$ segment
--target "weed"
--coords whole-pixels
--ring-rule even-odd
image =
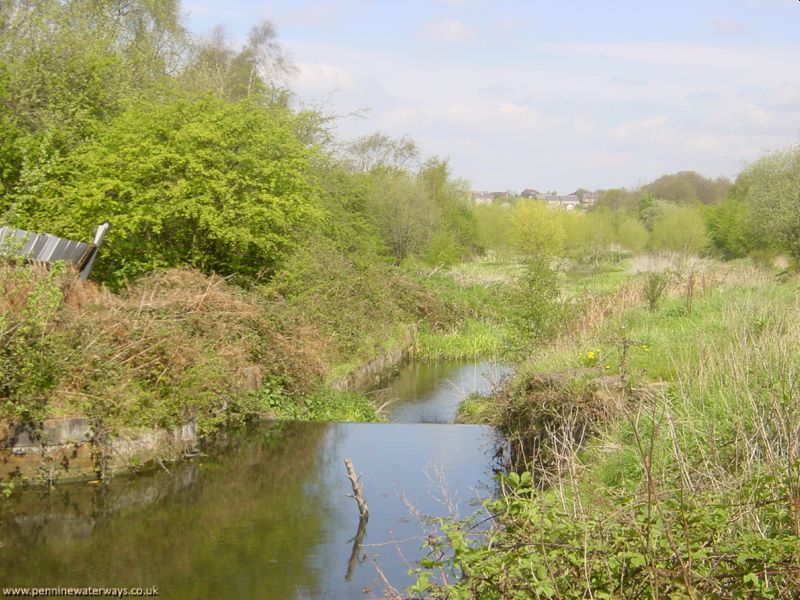
[[[651,312],[656,310],[661,300],[664,296],[669,282],[669,275],[658,272],[654,272],[646,275],[643,288],[643,292],[648,308]]]

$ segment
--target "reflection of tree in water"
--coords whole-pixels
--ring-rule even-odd
[[[117,479],[106,489],[91,483],[57,488],[50,495],[44,490],[26,490],[18,494],[0,526],[4,546],[0,550],[0,580],[12,585],[88,585],[141,586],[158,585],[169,598],[228,597],[294,597],[294,583],[301,580],[313,589],[313,570],[306,566],[322,525],[315,497],[306,494],[306,487],[320,475],[317,460],[325,440],[327,424],[283,424],[221,438],[211,460],[172,466],[169,474],[162,471],[139,477]]]

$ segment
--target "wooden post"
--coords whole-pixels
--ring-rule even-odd
[[[367,503],[364,497],[362,487],[353,467],[351,460],[347,457],[344,462],[346,466],[348,479],[350,480],[353,492],[352,496],[356,499],[359,511],[359,515],[361,519],[368,519],[368,508]]]

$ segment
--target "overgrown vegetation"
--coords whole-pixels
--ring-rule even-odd
[[[18,264],[0,266],[0,336],[2,419],[37,421],[56,414],[85,414],[113,425],[167,425],[196,417],[205,431],[226,420],[261,414],[308,419],[376,419],[375,409],[359,395],[332,393],[326,386],[380,352],[403,341],[409,324],[424,324],[428,333],[455,329],[473,309],[445,300],[404,273],[398,264],[411,258],[439,266],[454,264],[475,251],[474,222],[464,184],[451,178],[446,160],[421,161],[414,141],[375,134],[342,147],[330,137],[328,116],[296,108],[284,78],[293,68],[269,23],[256,24],[242,48],[235,49],[218,29],[207,39],[193,39],[182,26],[180,2],[120,2],[7,2],[0,11],[0,223],[85,240],[102,220],[112,225],[92,274],[105,288],[76,282],[60,268],[47,273]]]
[[[506,195],[476,207],[443,158],[422,159],[413,140],[375,133],[345,144],[332,138],[331,116],[299,108],[285,82],[292,67],[270,23],[256,24],[242,48],[234,48],[218,29],[207,39],[192,39],[182,25],[178,1],[13,0],[0,5],[0,219],[1,223],[85,240],[104,219],[112,225],[93,272],[98,284],[82,284],[62,265],[48,270],[5,257],[0,265],[0,420],[37,422],[48,416],[85,415],[106,427],[169,426],[195,418],[204,433],[224,423],[264,415],[287,419],[372,420],[381,418],[363,394],[331,391],[336,379],[403,340],[410,324],[420,327],[413,349],[419,360],[501,358],[519,361],[516,378],[495,400],[470,399],[461,416],[495,423],[514,443],[517,472],[502,480],[502,494],[487,503],[490,529],[444,520],[413,591],[421,595],[449,597],[698,597],[703,596],[792,597],[799,587],[800,485],[798,435],[798,289],[791,276],[800,260],[800,147],[770,153],[745,168],[733,183],[688,172],[665,176],[637,190],[605,190],[596,206],[569,211]],[[780,281],[752,262],[770,267],[783,256]]]
[[[441,521],[439,535],[430,538],[430,558],[423,563],[414,592],[425,597],[694,597],[792,597],[800,582],[798,570],[797,436],[800,329],[797,280],[781,281],[747,264],[723,264],[677,257],[667,264],[651,261],[634,267],[669,269],[669,283],[653,308],[646,291],[656,275],[645,272],[615,293],[596,296],[555,341],[535,351],[500,397],[470,402],[471,418],[489,418],[511,437],[519,471],[502,480],[504,494],[485,504],[492,527],[476,530],[470,522]]]

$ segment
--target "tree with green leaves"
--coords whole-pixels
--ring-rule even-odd
[[[166,102],[137,102],[75,151],[58,162],[45,186],[37,192],[17,199],[14,222],[23,227],[86,240],[99,222],[109,221],[112,227],[95,273],[115,282],[157,268],[190,265],[209,272],[258,276],[274,270],[302,230],[312,227],[321,217],[317,190],[310,177],[312,152],[296,138],[294,116],[282,109],[267,109],[251,101],[229,102],[210,95],[198,99],[174,98]]]
[[[8,207],[21,187],[34,194],[46,181],[53,162],[93,135],[99,125],[115,117],[130,99],[159,96],[180,64],[186,47],[186,34],[180,22],[179,1],[125,0],[98,1],[94,0],[37,0],[6,0],[0,17],[0,191],[5,197],[2,203]]]
[[[702,212],[699,207],[690,205],[679,206],[665,203],[663,210],[654,223],[651,235],[651,245],[652,249],[693,253],[697,254],[706,251],[709,246],[709,240]]]
[[[512,247],[523,254],[530,255],[560,255],[563,249],[565,237],[565,231],[558,214],[543,202],[527,200],[517,202],[511,210],[509,218],[509,240]]]
[[[476,241],[481,248],[497,252],[503,252],[509,249],[508,233],[509,227],[510,208],[494,203],[476,205],[472,211],[476,222]]]
[[[731,186],[731,182],[726,178],[709,179],[693,171],[684,171],[674,174],[664,175],[649,184],[645,185],[643,189],[661,199],[677,203],[689,203],[698,201],[704,204],[712,204],[722,201],[726,196]]]
[[[651,192],[645,191],[639,198],[636,208],[636,213],[639,220],[648,232],[652,232],[654,224],[660,213],[662,205]]]
[[[441,212],[441,219],[425,253],[426,260],[431,264],[450,265],[463,259],[476,250],[477,227],[474,215],[470,209],[471,202],[466,182],[452,180],[448,160],[434,157],[425,162],[420,172],[419,176],[428,193]]]
[[[351,165],[354,171],[360,173],[369,173],[377,169],[400,171],[406,170],[414,166],[419,158],[419,150],[415,142],[407,137],[395,139],[385,134],[376,132],[359,138],[348,144],[345,149],[345,158]]]
[[[385,171],[373,173],[367,198],[367,210],[380,231],[392,254],[397,259],[403,259],[413,254],[422,252],[432,237],[441,219],[441,211],[427,192],[424,185],[419,179],[404,171]]]
[[[290,59],[278,41],[274,25],[268,21],[264,21],[251,29],[246,42],[240,50],[233,49],[222,26],[217,26],[208,38],[195,42],[189,63],[181,74],[181,84],[188,89],[201,92],[212,91],[221,97],[234,101],[248,98],[269,106],[274,105],[286,106],[289,98],[289,92],[285,82],[287,77],[295,71]]]
[[[732,198],[718,204],[707,207],[705,212],[707,229],[711,243],[716,252],[726,259],[745,257],[754,247],[755,241],[753,237],[750,210],[747,204],[739,200]]]
[[[755,239],[760,240],[759,246],[766,247],[771,246],[780,251],[786,252],[795,259],[800,259],[800,145],[787,149],[769,154],[751,164],[738,176],[731,196],[743,202],[749,207]]]

